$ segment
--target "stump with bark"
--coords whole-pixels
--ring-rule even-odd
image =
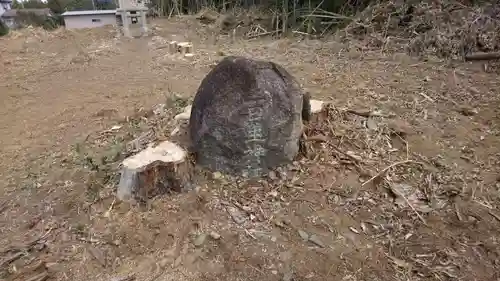
[[[117,193],[118,199],[125,201],[130,201],[142,204],[152,197],[174,191],[179,192],[190,189],[191,185],[190,164],[188,160],[186,151],[177,145],[169,141],[165,141],[154,147],[149,147],[135,155],[124,160],[122,164],[123,166]]]

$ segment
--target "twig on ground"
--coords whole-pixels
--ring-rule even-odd
[[[249,267],[250,267],[263,275],[266,275],[263,271],[248,263]]]
[[[132,281],[136,279],[136,277],[134,273],[130,274],[126,276],[122,276],[116,277],[111,278],[110,281]]]
[[[499,222],[500,222],[500,216],[492,211],[490,210],[487,212],[492,216]]]
[[[18,252],[8,257],[7,257],[2,260],[0,260],[0,268],[1,268],[7,265],[20,258],[24,255],[24,252]]]
[[[384,44],[382,45],[381,52],[382,53],[384,52],[388,43],[388,39],[389,37],[387,35],[388,32],[392,14],[389,14],[388,19],[387,19],[383,35]]]
[[[292,31],[292,33],[297,34],[308,36],[312,36],[312,35],[306,32],[296,31]]]
[[[115,204],[116,200],[116,198],[114,198],[113,201],[106,212],[105,212],[104,216],[106,217],[110,217],[111,213],[112,210]]]
[[[387,115],[385,115],[379,112],[367,110],[363,111],[349,109],[345,111],[345,112],[360,116],[368,118],[369,117],[390,117]]]
[[[257,238],[251,233],[246,229],[244,229],[245,233],[250,237],[255,240],[257,240]]]
[[[102,245],[102,244],[106,244],[107,242],[94,238],[90,237],[92,238],[78,237],[77,239],[83,242],[87,242],[88,243]]]
[[[274,34],[279,32],[279,30],[275,30],[273,31],[265,32],[257,34],[247,36],[247,39],[251,39],[263,36],[270,35]]]
[[[5,211],[8,207],[8,203],[7,205],[8,201],[6,199],[4,202],[0,203],[0,214]]]
[[[489,53],[476,53],[468,55],[465,56],[465,60],[468,61],[487,60],[496,60],[500,59],[500,52],[493,52]]]
[[[382,170],[374,176],[368,180],[361,184],[363,185],[360,186],[364,186],[369,183],[378,178],[384,174],[390,169],[399,165],[401,165],[411,163],[417,164],[423,166],[424,166],[424,163],[419,162],[412,160],[406,160],[402,161],[396,162],[388,166]]]
[[[398,189],[394,188],[395,189],[391,189],[393,193],[394,191],[398,197],[399,196],[404,199],[406,203],[414,212],[421,221],[426,225],[427,225],[426,221],[415,208],[402,192],[401,193]]]
[[[457,218],[459,221],[463,221],[463,219],[461,215],[457,204],[455,203],[454,205],[455,211]]]
[[[423,92],[419,92],[419,96],[420,95],[429,101],[433,103],[435,102],[434,100],[424,93]]]
[[[352,20],[352,18],[345,16],[337,14],[327,15],[328,14],[323,15],[319,14],[309,14],[307,15],[303,15],[298,17],[301,18],[309,18],[314,17],[319,18],[336,19]]]
[[[4,253],[3,254],[10,252],[21,252],[26,251],[30,249],[36,245],[41,240],[47,237],[53,229],[54,228],[50,228],[48,231],[38,237],[27,243],[23,245],[17,246],[10,246],[9,248],[2,250],[0,250],[0,253]]]
[[[40,273],[25,280],[28,281],[44,281],[48,279],[49,277],[49,276],[48,272],[44,272]]]

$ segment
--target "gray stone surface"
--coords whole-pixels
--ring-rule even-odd
[[[191,149],[195,156],[197,164],[212,170],[242,176],[253,177],[265,175],[269,170],[293,160],[299,149],[299,139],[302,132],[302,121],[304,112],[310,112],[309,100],[304,94],[296,80],[283,67],[271,62],[254,60],[242,57],[231,56],[225,58],[211,70],[201,83],[193,102],[190,118],[190,127]]]

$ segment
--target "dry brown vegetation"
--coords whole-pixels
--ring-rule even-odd
[[[376,46],[351,35],[319,40],[301,38],[275,39],[261,36],[251,40],[240,37],[233,42],[223,34],[214,46],[211,29],[192,16],[154,22],[154,36],[141,39],[115,38],[115,31],[107,29],[80,31],[25,29],[0,40],[2,61],[0,89],[3,105],[0,110],[1,155],[0,246],[0,280],[318,280],[499,280],[500,178],[500,106],[498,74],[493,72],[489,61],[468,63],[429,56],[419,59],[406,55],[407,41],[401,48]],[[258,181],[239,181],[216,174],[198,173],[196,191],[154,198],[146,208],[132,207],[114,201],[119,162],[148,143],[167,139],[173,127],[171,119],[191,99],[203,77],[223,55],[242,55],[275,61],[287,68],[315,98],[331,102],[328,110],[307,128],[306,156]],[[195,42],[196,56],[190,61],[169,54],[163,43],[170,38]],[[364,38],[380,36],[374,32]]]

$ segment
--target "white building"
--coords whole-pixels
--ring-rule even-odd
[[[63,16],[66,28],[71,29],[86,28],[103,27],[101,26],[111,25],[115,26],[117,23],[117,19],[116,10],[87,10],[85,11],[68,11],[63,13],[62,16]]]

